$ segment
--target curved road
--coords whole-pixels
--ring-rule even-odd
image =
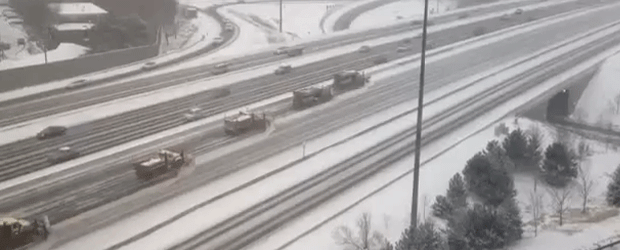
[[[310,138],[323,134],[391,106],[410,99],[416,96],[416,82],[410,78],[415,72],[410,74],[395,76],[384,84],[376,84],[332,111],[340,115],[315,115],[307,117],[303,124],[294,124],[280,127],[267,138],[243,149],[223,155],[212,161],[198,165],[191,175],[181,181],[172,189],[163,189],[154,197],[133,200],[128,208],[120,208],[123,212],[137,211],[156,202],[160,202],[202,185],[209,181],[250,165]],[[73,216],[94,207],[111,202],[121,197],[134,193],[147,186],[153,186],[156,182],[142,182],[137,180],[130,166],[126,165],[103,166],[95,172],[43,188],[34,192],[4,200],[0,206],[0,212],[15,212],[27,216],[47,214],[54,223]],[[575,35],[617,20],[617,14],[620,9],[619,5],[590,15],[581,16],[561,23],[542,28],[457,55],[428,65],[427,78],[429,82],[427,92],[437,88],[497,65],[522,55],[528,54]],[[198,156],[210,151],[209,143],[197,142],[207,146],[201,146],[193,153]],[[385,52],[394,58],[393,47],[387,47]],[[443,39],[435,38],[446,43],[454,36],[445,35]],[[242,138],[235,138],[228,141],[238,141]],[[373,102],[368,100],[382,100],[382,102]],[[211,129],[221,130],[219,126]],[[325,67],[314,67],[319,70]]]
[[[298,68],[286,76],[278,76],[272,75],[233,84],[228,87],[232,93],[228,96],[222,96],[222,90],[215,90],[195,94],[188,97],[171,101],[70,128],[65,136],[39,141],[33,138],[5,145],[0,146],[0,181],[18,176],[48,167],[45,156],[48,152],[55,150],[61,145],[68,145],[78,150],[83,154],[88,154],[178,126],[184,123],[182,115],[190,107],[197,105],[202,106],[210,115],[245,106],[258,101],[292,91],[296,89],[330,79],[334,73],[348,69],[363,69],[373,65],[372,58],[381,55],[385,55],[391,60],[418,52],[418,47],[407,53],[395,53],[397,44],[393,43],[374,48],[372,52],[366,54],[352,53],[324,62],[315,63]],[[552,7],[535,11],[530,11],[515,17],[508,21],[488,20],[442,31],[428,36],[438,46],[442,46],[471,37],[474,30],[482,26],[489,32],[532,20],[575,9],[583,4],[571,3],[565,5]],[[414,41],[415,46],[419,44]]]

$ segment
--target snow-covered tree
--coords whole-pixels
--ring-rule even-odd
[[[528,131],[526,154],[528,168],[530,168],[537,171],[540,170],[540,165],[543,158],[542,151],[542,141],[544,138],[542,132],[538,126],[532,126]]]
[[[615,170],[611,176],[611,180],[608,184],[607,189],[606,200],[608,204],[614,206],[619,207],[620,205],[620,164]]]
[[[507,198],[513,197],[515,194],[513,181],[507,170],[492,163],[484,153],[478,153],[471,158],[467,163],[463,171],[463,174],[468,191],[478,196],[488,204],[496,207],[500,204]]]
[[[577,165],[572,154],[565,144],[557,142],[549,146],[545,151],[545,158],[543,162],[542,168],[545,179],[550,185],[557,187],[565,187],[573,178],[577,177],[578,173]]]
[[[499,214],[503,223],[505,228],[506,238],[506,242],[514,242],[521,239],[523,232],[522,225],[523,225],[519,207],[518,207],[516,199],[512,197],[505,200],[500,206],[501,211]]]
[[[508,156],[519,170],[528,164],[527,154],[528,142],[527,138],[524,133],[521,129],[516,129],[511,132],[504,140],[502,144],[503,148]]]
[[[439,230],[432,221],[427,221],[414,228],[409,228],[405,230],[402,234],[400,239],[395,245],[394,250],[440,250],[447,249],[445,241],[441,234]]]
[[[552,208],[555,213],[559,218],[559,226],[563,225],[563,219],[565,214],[569,208],[570,203],[572,196],[573,186],[566,186],[564,187],[551,187],[547,189],[552,199]]]
[[[352,229],[346,226],[339,226],[332,234],[332,236],[336,242],[338,244],[353,250],[378,250],[389,249],[389,244],[383,235],[377,232],[373,232],[371,228],[371,217],[369,213],[363,213],[356,223],[357,231],[357,236]]]
[[[448,198],[442,195],[437,195],[436,198],[435,203],[433,203],[432,207],[433,215],[437,217],[438,218],[445,219],[449,219],[449,218],[452,214],[454,210],[454,206],[452,204],[448,199]]]
[[[462,208],[467,206],[467,195],[466,186],[460,173],[456,173],[450,180],[448,189],[446,195],[448,201],[452,204],[454,208]]]
[[[514,162],[510,159],[505,151],[497,140],[493,140],[488,142],[486,147],[484,151],[485,156],[486,156],[495,168],[502,169],[509,171],[515,170],[515,166]]]
[[[535,180],[533,189],[530,193],[529,200],[529,204],[531,208],[531,213],[533,218],[534,226],[534,232],[535,236],[537,236],[538,228],[539,221],[544,208],[543,199],[543,195],[538,192],[537,187],[537,181]]]

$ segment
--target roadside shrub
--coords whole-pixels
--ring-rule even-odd
[[[556,187],[564,187],[573,179],[577,177],[578,171],[577,165],[572,155],[564,144],[556,142],[545,149],[545,158],[543,161],[542,169],[545,180],[549,185]]]
[[[611,176],[611,179],[607,187],[606,200],[609,205],[619,207],[620,205],[620,164],[615,170]]]
[[[495,127],[494,132],[495,136],[508,135],[509,131],[509,129],[503,122],[501,123]]]

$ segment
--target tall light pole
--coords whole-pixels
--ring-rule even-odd
[[[417,223],[417,207],[419,187],[419,174],[420,162],[421,140],[422,121],[423,113],[423,98],[424,90],[426,45],[429,0],[425,0],[423,25],[422,42],[420,61],[419,89],[418,102],[415,149],[414,175],[411,210],[411,227],[416,229]]]
[[[283,0],[280,0],[279,13],[280,22],[279,23],[279,32],[282,33],[283,19]]]

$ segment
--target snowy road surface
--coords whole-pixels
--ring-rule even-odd
[[[454,58],[453,56],[452,58]],[[186,181],[187,181],[187,180],[186,179]],[[185,182],[185,181],[184,180],[184,182]]]
[[[5,187],[17,185],[33,178],[37,178],[34,176],[39,176],[42,174],[48,174],[65,169],[72,168],[78,164],[82,163],[86,161],[91,161],[100,157],[102,153],[110,154],[109,149],[104,152],[98,153],[80,159],[76,161],[58,165],[48,169],[43,172],[39,173],[35,173],[6,182],[3,183]],[[483,68],[487,65],[493,65],[491,64],[482,64],[477,66],[481,67],[479,68]],[[507,37],[505,36],[501,37],[496,37],[492,39],[503,39]],[[524,32],[526,31],[521,31],[511,34],[513,35]],[[158,138],[156,135],[151,138]],[[481,38],[483,37],[478,37]],[[122,146],[125,147],[127,146]],[[118,149],[113,149],[116,150]]]
[[[373,217],[373,229],[383,234],[392,242],[398,240],[402,232],[409,224],[413,159],[413,155],[358,186],[344,193],[282,229],[280,233],[275,234],[250,249],[277,249],[284,244],[289,244],[281,249],[301,250],[310,248],[332,250],[342,249],[333,240],[332,233],[335,228],[342,225],[354,228],[353,224],[362,213],[369,212]],[[615,47],[595,58],[577,66],[573,69],[557,76],[500,106],[466,126],[447,134],[444,138],[433,143],[422,150],[422,158],[423,166],[420,173],[420,202],[417,209],[425,217],[430,217],[430,205],[436,195],[443,194],[447,188],[448,180],[456,173],[462,170],[467,159],[486,146],[486,142],[494,138],[494,127],[489,126],[508,114],[514,112],[515,108],[536,100],[539,95],[552,89],[557,89],[558,84],[567,84],[566,80],[612,55],[620,52],[620,47]],[[610,236],[614,231],[616,218],[581,234],[568,235],[549,231],[550,236],[540,235],[539,238],[527,239],[521,242],[522,246],[515,249],[554,249],[559,246],[563,249],[574,249],[569,247],[587,246],[591,242]],[[530,185],[517,184],[520,192],[529,189]],[[504,119],[505,124],[511,124],[515,119]],[[559,244],[555,240],[566,240],[566,244]],[[461,142],[456,147],[450,148],[455,142]],[[432,159],[436,154],[442,154],[438,158]],[[529,129],[526,125],[521,129]],[[599,174],[607,172],[603,169]],[[521,199],[520,203],[527,203]],[[294,242],[288,241],[295,238]]]
[[[259,68],[240,71],[228,76],[223,80],[219,77],[161,89],[154,91],[91,106],[25,122],[3,127],[1,132],[5,144],[32,137],[33,131],[39,131],[50,125],[61,125],[69,127],[89,122],[122,113],[153,105],[159,103],[215,88],[228,85],[232,83],[269,74],[281,63],[289,63],[294,67],[298,67],[357,50],[361,45],[376,46],[380,44],[395,42],[411,36],[411,34],[400,34],[361,43],[353,44],[312,54],[301,58],[291,58],[280,62],[264,65]],[[494,13],[466,20],[462,20],[452,23],[433,26],[429,29],[431,33],[494,17],[500,16],[504,13]],[[538,6],[531,6],[530,9],[551,5],[548,3],[544,3]],[[565,19],[558,19],[550,22],[559,22]],[[582,15],[587,12],[578,14]]]

